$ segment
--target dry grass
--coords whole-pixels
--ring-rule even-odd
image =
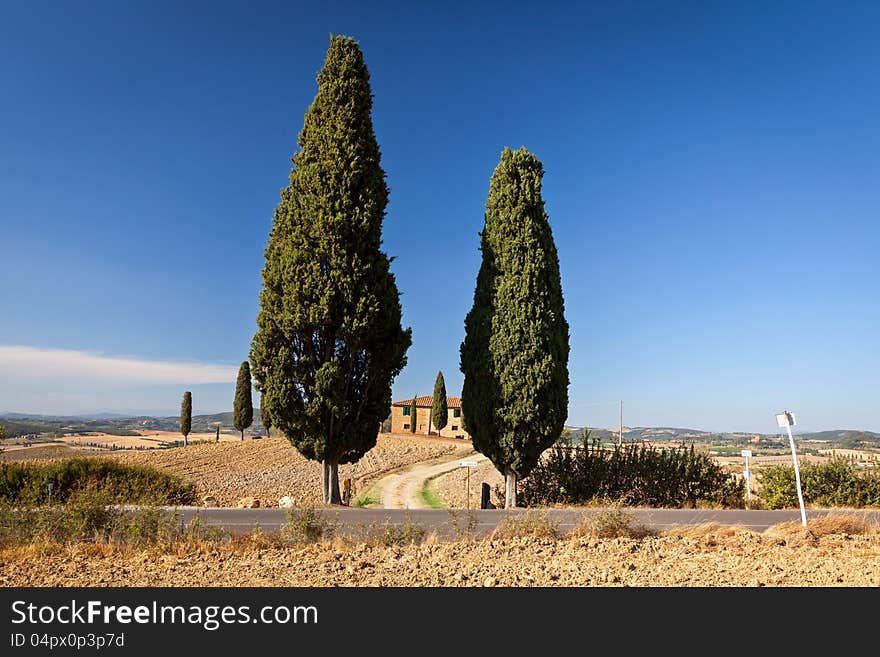
[[[522,514],[509,515],[502,519],[490,535],[491,540],[516,538],[525,537],[557,539],[561,536],[558,523],[549,518],[547,514],[535,511],[528,511]]]
[[[756,533],[741,525],[724,525],[713,522],[710,522],[692,526],[681,526],[666,530],[662,535],[667,536],[681,538],[705,538],[709,536],[724,538],[729,538],[744,534],[758,535]]]
[[[880,532],[877,527],[866,521],[864,517],[858,515],[844,514],[830,514],[808,519],[806,529],[800,522],[794,521],[783,522],[768,528],[764,533],[764,537],[781,545],[785,545],[794,547],[808,545],[817,545],[820,538],[835,535],[849,536],[866,535]]]
[[[632,514],[620,507],[616,506],[602,511],[598,515],[592,516],[585,515],[580,523],[572,533],[572,537],[587,537],[600,539],[609,538],[632,538],[639,539],[658,534],[654,530],[636,522]]]
[[[831,534],[864,535],[878,530],[878,528],[867,521],[864,515],[836,514],[829,514],[818,518],[808,519],[808,529],[817,537]]]

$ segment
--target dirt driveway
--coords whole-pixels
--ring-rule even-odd
[[[486,457],[475,452],[469,445],[468,447],[456,450],[452,455],[413,465],[390,474],[377,481],[372,490],[373,497],[377,498],[383,508],[394,509],[418,509],[429,508],[422,499],[420,494],[430,480],[460,468],[459,462],[464,458],[478,462],[485,461]]]

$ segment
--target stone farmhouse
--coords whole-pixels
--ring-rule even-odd
[[[411,433],[411,428],[415,423],[415,433],[422,435],[438,435],[438,430],[431,424],[431,414],[433,402],[433,396],[416,397],[416,417],[411,417],[411,407],[412,399],[393,402],[391,412],[391,432],[400,434]],[[440,437],[470,439],[469,434],[463,429],[461,410],[461,399],[457,397],[447,396],[448,417],[446,427],[439,432]]]

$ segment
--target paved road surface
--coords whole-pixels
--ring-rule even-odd
[[[341,508],[320,510],[328,520],[336,524],[338,534],[359,535],[365,527],[389,524],[401,525],[410,522],[425,528],[428,532],[436,531],[439,537],[454,537],[453,513],[460,527],[466,526],[472,516],[474,520],[474,533],[478,536],[487,536],[506,515],[528,513],[527,509],[455,511],[426,509],[412,510]],[[658,509],[628,509],[635,522],[660,530],[683,525],[696,525],[712,522],[728,525],[741,525],[758,532],[780,522],[801,520],[799,510],[771,511]],[[282,509],[244,509],[184,507],[177,509],[186,523],[197,513],[206,525],[222,527],[227,530],[245,532],[259,526],[264,531],[280,530],[288,521],[287,511]],[[571,530],[579,524],[585,516],[592,516],[602,513],[601,508],[567,510],[553,509],[536,511],[544,514],[564,532]],[[856,510],[847,512],[875,524],[880,524],[880,510]],[[839,510],[809,510],[807,514],[808,519],[831,513],[843,513]]]

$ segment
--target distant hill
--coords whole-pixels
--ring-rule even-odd
[[[788,442],[783,434],[757,434],[750,432],[714,432],[685,428],[663,427],[623,427],[623,442],[642,442],[661,443],[667,441],[673,441],[681,443],[709,443],[717,445],[739,445],[744,446],[752,443],[755,436],[763,443]],[[826,441],[829,447],[848,448],[880,448],[880,434],[868,431],[852,430],[832,430],[819,432],[810,432],[796,435],[798,440]],[[597,439],[602,442],[614,442],[618,440],[618,431],[613,429],[589,428],[590,440]],[[570,439],[576,444],[582,443],[586,427],[567,427]]]
[[[801,438],[811,440],[827,441],[835,447],[853,449],[861,447],[880,447],[880,434],[868,431],[850,430],[834,430],[802,434]]]
[[[66,434],[80,434],[92,432],[99,432],[114,435],[137,435],[138,430],[175,431],[179,430],[179,416],[154,417],[150,416],[127,417],[104,413],[97,417],[31,415],[16,413],[7,413],[0,416],[0,423],[6,427],[8,439],[33,434],[44,434],[50,436],[60,436]],[[192,419],[192,433],[203,433],[215,431],[218,421],[224,431],[234,431],[231,412],[214,414],[194,415]],[[265,432],[261,422],[259,409],[254,409],[254,422],[245,434],[256,434]]]
[[[0,423],[7,427],[7,436],[11,438],[31,434],[59,435],[92,432],[101,432],[116,435],[134,435],[137,430],[176,431],[179,429],[179,416],[124,416],[113,413],[102,413],[91,416],[62,416],[34,415],[9,412],[0,414]],[[758,434],[747,432],[735,432],[721,433],[687,428],[665,427],[623,427],[624,442],[646,442],[659,443],[667,441],[738,445],[748,445],[756,435],[761,440],[771,443],[780,441],[784,434]],[[866,431],[842,429],[798,434],[798,439],[828,442],[828,447],[855,449],[860,447],[880,448],[880,433]],[[234,431],[231,412],[192,416],[192,430],[195,434],[215,431],[218,422],[224,431]],[[618,440],[618,430],[602,428],[589,428],[589,437],[606,443]],[[260,409],[254,409],[254,423],[245,433],[253,435],[266,433],[260,420]],[[566,426],[573,443],[582,443],[586,427]]]

